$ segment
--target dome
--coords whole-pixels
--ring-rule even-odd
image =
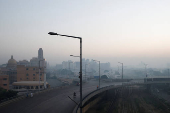
[[[13,67],[17,66],[17,63],[15,59],[14,60],[12,55],[11,57],[12,58],[8,60],[7,68],[8,67]]]

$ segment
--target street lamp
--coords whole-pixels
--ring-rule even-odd
[[[77,56],[71,55],[70,56],[75,57],[79,57],[81,56]],[[74,70],[75,72],[75,68],[74,66]]]
[[[147,69],[146,69],[148,64],[146,64],[144,63],[146,76],[146,83],[147,81]]]
[[[86,77],[86,65],[90,64],[88,63],[89,64],[85,64],[85,79],[87,82]]]
[[[70,56],[75,57],[79,57],[81,56],[77,56],[71,55]]]
[[[83,38],[79,37],[72,36],[59,34],[52,32],[47,33],[50,35],[56,35],[68,37],[80,39],[80,113],[82,113],[82,39]]]
[[[69,70],[67,74],[69,75],[67,76],[71,75],[69,73],[71,72],[70,67],[70,63],[74,63],[72,62],[68,62],[69,64]]]
[[[94,60],[93,61],[99,62],[99,89],[100,87],[100,61]]]
[[[119,62],[118,63],[122,64],[122,83],[123,81],[123,63]]]
[[[74,63],[73,62],[69,62],[69,71],[70,69],[70,63]]]
[[[119,65],[117,65],[118,69],[118,73],[119,71]]]
[[[40,66],[40,62],[46,60],[44,59],[40,60],[39,61],[39,92],[40,90],[40,69],[41,71]],[[45,78],[44,77],[44,79],[45,79]]]

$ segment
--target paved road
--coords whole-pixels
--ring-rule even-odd
[[[13,103],[10,104],[1,108],[0,107],[0,112],[3,113],[48,113],[71,113],[76,105],[75,103],[68,98],[68,96],[73,97],[73,92],[76,92],[77,96],[74,100],[77,102],[79,102],[79,87],[77,86],[68,86],[68,87],[57,89],[52,90],[48,92],[42,93],[38,95],[36,95],[32,98],[27,98],[17,102]],[[90,81],[87,83],[83,84],[83,97],[92,91],[96,90],[96,87],[98,83],[98,81]],[[115,83],[101,83],[101,86],[105,86],[110,85]]]

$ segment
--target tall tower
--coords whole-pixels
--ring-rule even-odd
[[[38,59],[41,60],[43,59],[43,52],[42,48],[39,48],[38,53]]]
[[[40,67],[44,67],[45,66],[45,62],[44,64],[45,61],[42,59],[44,59],[43,56],[43,52],[42,48],[39,48],[38,53],[38,60],[42,60],[40,62]]]
[[[39,48],[38,53],[38,59],[41,60],[40,63],[40,67],[44,68],[44,88],[46,88],[46,64],[43,57],[43,52],[42,48]]]

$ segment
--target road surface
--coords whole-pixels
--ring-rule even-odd
[[[73,97],[73,92],[76,92],[77,95],[75,99],[74,99],[78,104],[79,100],[79,86],[75,86],[71,85],[73,86],[68,86],[64,88],[55,89],[48,92],[42,93],[38,95],[34,95],[34,97],[32,98],[28,98],[21,100],[17,102],[12,103],[1,108],[0,107],[0,112],[3,113],[71,113],[76,105],[73,101],[68,98],[69,95],[72,99]],[[98,81],[89,81],[88,83],[84,83],[83,86],[83,97],[89,93],[97,89]],[[115,83],[102,83],[101,81],[101,85],[102,87],[113,84]]]

